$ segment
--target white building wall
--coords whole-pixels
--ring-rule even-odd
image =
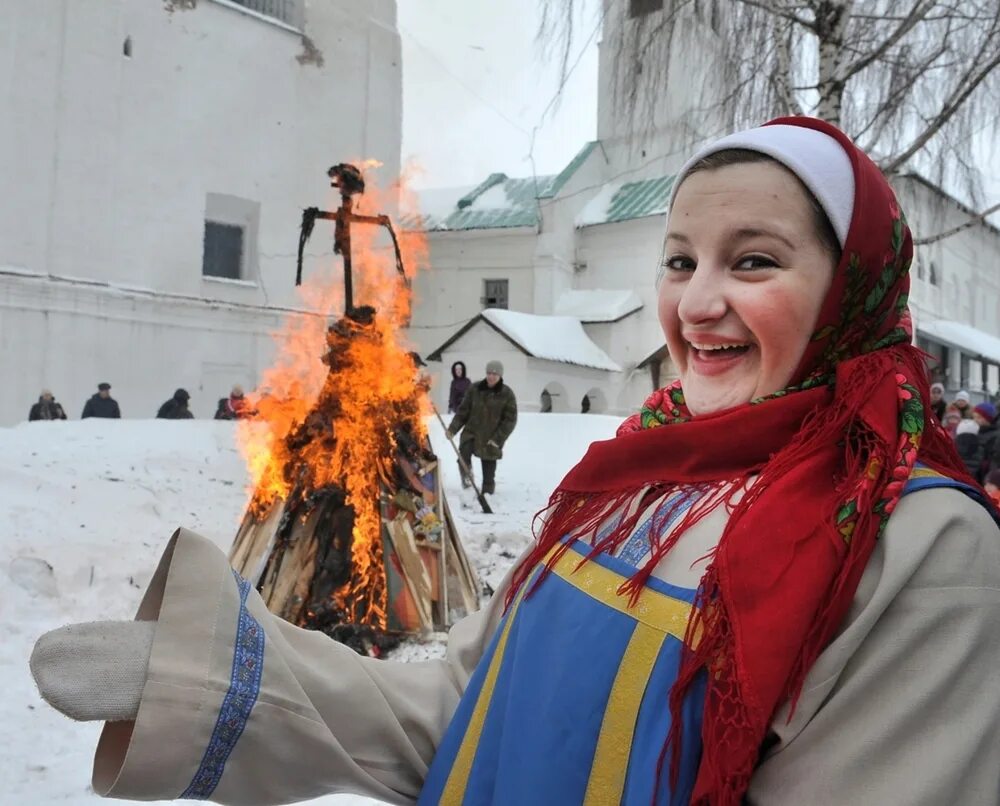
[[[429,269],[418,273],[413,282],[414,308],[408,335],[418,352],[424,355],[438,347],[484,308],[482,300],[485,280],[508,279],[509,310],[535,313],[535,269],[533,259],[538,234],[531,228],[504,229],[428,233]]]
[[[233,383],[251,388],[274,354],[274,343],[269,334],[279,327],[284,312],[277,309],[248,309],[229,303],[209,303],[196,299],[122,291],[98,285],[48,281],[44,277],[6,277],[0,284],[0,353],[3,357],[5,393],[0,399],[0,421],[9,424],[25,418],[40,389],[49,387],[70,418],[79,418],[85,401],[95,392],[98,381],[111,382],[113,395],[126,418],[151,418],[177,387],[186,388],[191,395],[190,408],[196,417],[212,418],[219,398],[227,396]]]
[[[628,18],[630,3],[604,0],[604,23],[599,47],[598,134],[610,159],[609,178],[627,173],[627,180],[668,175],[676,171],[690,153],[694,144],[732,131],[731,115],[723,101],[733,89],[717,59],[719,38],[713,27],[711,16],[715,7],[725,14],[725,4],[707,3],[664,3],[664,10],[652,12],[643,21]],[[622,60],[625,71],[616,56],[624,39],[627,43],[638,25],[648,33],[662,25],[666,14],[677,14],[673,36],[668,40],[662,34],[652,38],[648,50],[661,49],[663,55],[645,53],[643,73],[639,76],[638,103],[643,111],[634,115],[620,100],[626,96],[615,86],[626,79],[631,80],[629,60]]]
[[[630,221],[586,227],[577,231],[579,253],[587,268],[578,274],[578,288],[603,289],[627,289],[635,291],[643,302],[643,308],[612,326],[601,339],[599,333],[603,328],[587,327],[595,333],[595,341],[621,366],[630,367],[642,361],[654,350],[663,345],[664,340],[657,316],[657,290],[656,283],[666,217],[660,215]]]
[[[918,331],[921,323],[941,319],[963,322],[990,334],[1000,335],[1000,232],[989,226],[977,225],[942,240],[916,247],[911,275],[911,306]],[[893,184],[915,238],[929,237],[967,222],[968,214],[955,203],[914,177],[900,177]],[[974,391],[995,393],[1000,375],[995,367],[984,367],[977,361],[963,362],[958,350],[952,350],[944,369],[946,387],[953,391],[964,388]]]
[[[262,307],[294,304],[294,256],[302,207],[337,203],[324,172],[333,163],[372,157],[385,163],[379,172],[386,184],[398,175],[401,132],[401,66],[394,0],[302,0],[303,31],[260,17],[224,0],[201,0],[192,7],[149,0],[40,0],[31,3],[3,0],[0,33],[4,119],[0,139],[0,269],[91,280],[242,304],[243,333],[259,331]],[[202,244],[206,214],[225,216],[249,215],[246,273],[240,281],[220,281],[202,277]],[[140,361],[125,378],[121,362],[108,360],[106,370],[88,381],[107,380],[116,387],[181,386],[180,380]],[[10,423],[39,392],[37,380],[9,380],[6,393],[17,403],[0,407],[0,424]],[[106,347],[93,339],[97,330],[77,319],[78,337],[62,345],[85,366]],[[239,330],[221,336],[206,328],[198,344],[222,339],[229,353],[244,351]],[[330,258],[332,235],[320,224],[308,251]],[[36,340],[19,343],[25,364],[45,365]],[[50,297],[88,311],[88,301],[74,302],[75,286],[60,286]],[[61,388],[55,365],[44,373],[44,385]],[[158,322],[161,303],[146,299],[143,310]],[[4,332],[13,333],[11,308],[2,308]],[[1,274],[0,285],[22,282]],[[222,211],[205,209],[222,199]],[[16,288],[1,298],[18,299]]]

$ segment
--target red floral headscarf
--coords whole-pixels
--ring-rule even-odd
[[[680,707],[699,671],[709,668],[702,732],[703,749],[692,803],[738,804],[746,791],[770,723],[781,703],[796,699],[809,668],[835,634],[849,608],[865,566],[918,458],[935,470],[973,485],[945,432],[928,416],[929,391],[923,354],[911,345],[911,326],[907,306],[912,240],[892,190],[874,163],[834,126],[810,118],[782,118],[769,123],[809,127],[835,138],[849,156],[856,182],[853,215],[835,275],[804,356],[790,388],[723,412],[692,418],[678,382],[653,394],[612,440],[595,443],[552,495],[536,547],[516,571],[510,598],[542,559],[566,534],[590,531],[644,486],[668,490],[678,484],[728,487],[728,495],[706,496],[707,506],[694,506],[671,535],[652,534],[652,557],[619,592],[634,597],[684,530],[715,506],[726,504],[732,512],[700,586],[678,678],[669,694],[673,731],[669,740],[674,775],[680,754]],[[614,550],[633,530],[641,513],[635,512],[592,548],[591,555]],[[567,547],[561,547],[548,562],[550,568]]]

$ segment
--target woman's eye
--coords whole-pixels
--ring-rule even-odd
[[[664,268],[674,271],[690,272],[695,270],[696,266],[693,260],[685,256],[673,256],[668,258],[664,262]]]
[[[755,270],[760,269],[773,268],[777,266],[777,262],[768,257],[761,255],[749,255],[740,259],[736,266],[737,269],[746,270]]]

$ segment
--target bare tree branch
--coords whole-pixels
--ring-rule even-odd
[[[865,56],[852,64],[845,69],[841,77],[844,83],[881,58],[893,47],[897,44],[920,22],[923,17],[935,4],[936,0],[922,0],[913,7],[910,13],[884,41]]]
[[[990,206],[981,198],[982,172],[975,166],[985,127],[1000,124],[1000,0],[663,0],[663,9],[643,13],[622,0],[599,0],[606,15],[603,42],[605,64],[611,64],[615,117],[604,121],[631,144],[665,136],[672,154],[720,130],[747,127],[779,114],[813,114],[837,124],[891,175],[913,167],[939,185],[963,185],[973,210]],[[579,11],[584,0],[543,0],[552,20]],[[555,31],[563,48],[563,65],[570,61],[565,23]],[[571,31],[579,39],[581,24]]]
[[[799,25],[809,30],[813,30],[814,22],[800,16],[789,10],[783,8],[780,3],[769,0],[736,0],[745,5],[755,7]]]
[[[970,216],[968,220],[961,224],[949,229],[928,237],[913,240],[914,246],[918,246],[930,244],[945,239],[985,221],[986,217],[996,212],[1000,211],[1000,203],[998,203],[974,215]]]
[[[1000,53],[998,53],[975,74],[966,78],[955,90],[939,112],[928,124],[921,134],[913,140],[910,146],[882,165],[882,170],[889,174],[895,173],[912,157],[925,146],[952,117],[973,92],[1000,64]]]

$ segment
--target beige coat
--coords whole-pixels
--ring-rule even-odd
[[[930,489],[908,495],[900,502],[866,570],[844,629],[813,666],[793,719],[782,712],[772,726],[775,742],[757,770],[747,800],[755,806],[906,804],[981,806],[1000,803],[1000,533],[984,509],[954,489]],[[321,635],[300,630],[270,615],[255,592],[249,591],[246,608],[266,634],[260,692],[210,799],[229,804],[285,803],[335,792],[355,792],[401,804],[414,801],[444,730],[501,614],[503,587],[485,609],[453,627],[445,660],[406,664],[364,658]],[[240,609],[240,591],[221,552],[201,537],[181,529],[171,539],[136,618],[158,620],[148,677],[136,723],[107,723],[96,753],[93,783],[99,794],[134,799],[174,799],[186,791],[201,766],[233,675],[234,640]],[[700,572],[690,565],[717,541],[726,516],[719,510],[688,533],[656,575],[688,587]]]

